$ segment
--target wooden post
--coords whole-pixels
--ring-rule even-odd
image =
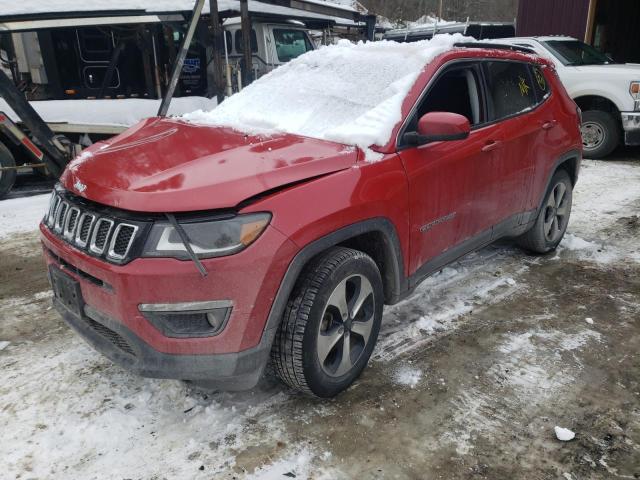
[[[597,5],[597,0],[589,0],[589,6],[587,18],[587,22],[585,30],[584,42],[589,44],[593,44],[594,37],[595,23],[595,17]]]
[[[218,103],[221,103],[225,98],[224,94],[225,84],[223,66],[222,48],[224,43],[224,32],[220,22],[218,6],[218,0],[209,0],[210,10],[210,18],[212,30],[212,58],[214,73],[214,81]]]
[[[240,0],[241,12],[242,46],[243,44],[243,56],[244,62],[242,74],[242,80],[243,86],[247,86],[252,82],[253,78],[252,66],[253,64],[252,60],[251,31],[251,22],[248,7],[248,0]]]

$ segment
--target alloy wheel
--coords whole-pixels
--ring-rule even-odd
[[[365,276],[357,274],[348,277],[339,283],[332,293],[325,307],[317,337],[317,353],[320,364],[324,372],[331,377],[340,377],[349,372],[361,357],[370,339],[374,323],[375,303],[375,296],[371,283]]]
[[[562,181],[555,185],[548,198],[545,206],[544,221],[543,227],[546,240],[553,243],[561,237],[566,228],[568,222],[570,209],[566,186]]]

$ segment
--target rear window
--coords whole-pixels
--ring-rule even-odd
[[[550,93],[550,88],[546,79],[542,68],[536,65],[532,65],[531,67],[533,82],[533,87],[536,93],[537,98],[537,102],[540,103],[546,99]]]
[[[490,98],[493,108],[493,120],[497,120],[518,114],[534,107],[537,102],[533,83],[528,64],[520,62],[502,61],[486,62],[486,73]]]

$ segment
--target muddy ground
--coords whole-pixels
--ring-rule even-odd
[[[557,479],[568,480],[640,478],[640,158],[628,161],[586,162],[574,201],[575,209],[568,235],[557,253],[533,258],[509,243],[498,244],[465,258],[428,280],[406,301],[385,310],[384,325],[373,360],[355,386],[332,401],[319,401],[292,393],[276,381],[268,379],[250,393],[210,393],[179,382],[144,379],[133,376],[97,354],[67,328],[50,307],[50,297],[36,233],[14,234],[0,242],[0,369],[0,478],[217,478],[514,479]],[[575,440],[560,443],[553,432],[556,425],[576,431]]]

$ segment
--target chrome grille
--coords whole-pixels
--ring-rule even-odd
[[[84,248],[88,245],[89,241],[89,236],[90,232],[95,220],[96,216],[88,213],[83,213],[80,218],[79,222],[79,226],[75,238],[75,242],[79,247]]]
[[[106,245],[114,223],[113,220],[105,218],[100,218],[96,223],[93,233],[91,238],[90,249],[93,253],[100,254],[104,253]]]
[[[72,195],[62,194],[57,189],[52,196],[45,222],[51,231],[67,242],[95,256],[105,257],[115,263],[123,263],[128,257],[140,231],[140,225],[123,221],[96,213],[92,207],[86,207],[86,201],[74,200]],[[96,207],[95,210],[104,211],[104,207]]]
[[[137,226],[128,224],[121,223],[116,227],[113,235],[108,253],[108,256],[112,258],[121,259],[125,258],[127,253],[129,250],[133,241],[138,228]]]
[[[63,235],[68,241],[72,241],[74,236],[78,218],[80,214],[80,210],[76,207],[72,207],[66,216],[64,224]]]

